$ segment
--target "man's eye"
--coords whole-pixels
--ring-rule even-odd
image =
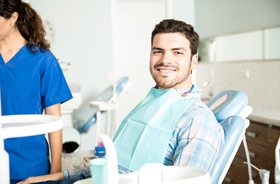
[[[154,51],[153,54],[158,54],[162,53],[162,51]]]
[[[175,54],[180,55],[184,54],[182,53],[184,52],[176,51]]]

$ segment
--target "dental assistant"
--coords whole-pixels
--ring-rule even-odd
[[[2,115],[37,114],[43,114],[61,116],[60,104],[72,98],[71,93],[59,64],[56,58],[50,50],[50,44],[45,38],[45,30],[41,18],[33,8],[27,3],[17,0],[0,0],[0,70],[1,88],[2,110]],[[52,173],[56,173],[61,171],[62,146],[62,131],[60,130],[48,134],[49,145],[44,135],[40,135],[27,137],[6,139],[4,143],[10,159],[10,176],[11,184],[21,181],[31,176],[37,176]],[[51,154],[51,160],[48,158]]]

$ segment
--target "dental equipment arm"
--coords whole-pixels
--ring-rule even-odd
[[[62,128],[62,121],[61,117],[50,115],[11,115],[7,116],[0,116],[0,172],[0,183],[10,183],[9,162],[9,156],[4,148],[4,139],[18,137],[30,136],[35,135],[43,134],[56,131]]]

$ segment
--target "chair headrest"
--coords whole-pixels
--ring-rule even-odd
[[[243,92],[235,90],[226,90],[224,91],[223,91],[217,95],[208,102],[207,105],[213,112],[215,116],[218,121],[219,122],[229,117],[230,116],[237,115],[247,106],[248,102],[248,96]]]

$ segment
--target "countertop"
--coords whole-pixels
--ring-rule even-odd
[[[262,123],[269,124],[267,125],[272,125],[280,127],[280,108],[261,107],[259,106],[252,106],[253,110],[252,114],[248,117],[249,120],[256,121]]]

